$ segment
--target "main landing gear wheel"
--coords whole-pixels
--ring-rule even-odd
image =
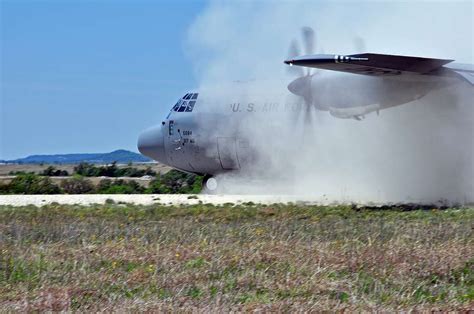
[[[214,177],[210,176],[205,176],[204,180],[204,184],[203,184],[206,189],[207,192],[210,193],[215,193],[217,189],[218,186],[218,182],[217,181]]]

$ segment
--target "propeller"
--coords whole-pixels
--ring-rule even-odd
[[[288,54],[288,58],[292,59],[293,58],[298,56],[302,54],[301,53],[297,43],[294,39],[290,45]],[[303,67],[293,66],[289,66],[291,67],[287,67],[287,71],[290,75],[298,77],[301,77],[305,75]]]
[[[311,68],[305,68],[297,66],[289,66],[287,70],[289,74],[296,77],[288,86],[288,90],[293,94],[299,96],[303,99],[303,110],[301,111],[304,115],[305,126],[310,125],[312,121],[311,107],[314,106],[311,90],[311,83],[313,74]],[[304,55],[313,55],[316,47],[316,38],[314,30],[310,27],[304,27],[301,29],[302,37],[302,45],[304,48]],[[298,56],[301,56],[301,49],[296,40],[293,40],[290,45],[288,55],[288,60]],[[295,120],[298,118],[296,115]]]
[[[314,54],[315,39],[315,35],[313,29],[309,27],[304,27],[303,26],[302,31],[303,42],[305,46],[305,53],[306,55],[310,55]],[[311,74],[310,70],[312,69],[308,68],[307,69],[307,75]]]
[[[358,53],[362,53],[367,52],[366,49],[366,47],[364,39],[361,37],[358,36],[354,38],[354,42],[355,52]]]
[[[309,134],[307,128],[313,126],[312,119],[315,110],[312,110],[312,107],[321,110],[325,110],[315,102],[316,98],[313,96],[312,79],[316,72],[312,72],[313,68],[292,66],[292,62],[284,61],[291,66],[287,68],[288,73],[296,77],[293,81],[288,84],[287,88],[294,96],[299,98],[299,100],[303,100],[302,104],[303,106],[302,110],[298,110],[292,118],[296,122],[301,114],[303,114],[304,126],[305,134]],[[316,49],[316,35],[312,28],[308,27],[304,27],[301,29],[302,35],[302,42],[304,49],[304,55],[313,55]],[[291,60],[301,55],[301,50],[296,40],[293,40],[290,45],[287,60]],[[365,40],[361,37],[357,36],[353,39],[353,43],[356,53],[362,53],[366,52]],[[322,116],[318,114],[315,116],[321,121]]]
[[[296,78],[288,84],[288,90],[293,94],[300,97],[304,100],[303,104],[304,108],[301,112],[305,115],[304,119],[307,124],[312,124],[312,112],[311,108],[313,107],[317,108],[317,104],[314,103],[313,91],[311,87],[312,77],[318,72],[311,72],[315,70],[308,67],[291,66],[291,62],[290,65],[287,69],[288,73]],[[310,27],[305,27],[301,28],[302,38],[302,45],[304,48],[304,55],[313,55],[316,50],[316,36],[314,30]],[[301,50],[296,40],[293,40],[290,45],[288,55],[288,61],[302,55]],[[366,47],[364,39],[362,37],[356,36],[353,41],[354,48],[357,53],[361,53],[366,52]],[[295,117],[296,120],[299,117]]]

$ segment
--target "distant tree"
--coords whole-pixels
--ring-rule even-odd
[[[146,171],[142,169],[139,169],[134,167],[130,167],[126,166],[128,167],[121,168],[117,170],[116,175],[118,177],[141,177],[145,175],[146,173]]]
[[[100,181],[97,187],[97,193],[104,194],[137,194],[142,193],[146,190],[139,184],[135,180],[126,181],[121,179],[113,181],[109,179],[105,179]]]
[[[56,172],[57,171],[55,167],[53,166],[48,166],[47,168],[42,171],[41,175],[46,176],[54,176],[54,175]]]
[[[118,168],[116,164],[116,161],[115,161],[110,164],[105,166],[106,167],[101,167],[101,176],[115,177],[117,172]]]
[[[133,191],[133,193],[143,193],[145,190],[146,189],[139,184],[139,183],[134,180],[131,180],[127,182],[127,185],[131,187]]]
[[[145,173],[143,174],[151,176],[155,176],[158,174],[149,166],[145,169]]]
[[[201,191],[202,185],[202,177],[194,174],[185,173],[177,170],[171,170],[165,174],[160,175],[156,179],[151,181],[146,193],[166,194],[196,193],[198,193]]]
[[[18,171],[11,171],[10,170],[9,175],[20,175],[31,174],[35,174],[35,172],[30,171],[32,172]]]
[[[57,169],[53,166],[49,166],[41,172],[40,175],[47,176],[67,176],[70,174],[65,170],[61,170]]]
[[[28,173],[30,174],[22,174],[15,177],[8,185],[8,193],[15,194],[60,194],[61,192],[60,188],[55,184],[51,180],[49,177],[41,177],[35,174]]]
[[[84,176],[86,175],[85,172],[87,163],[84,163],[82,162],[80,163],[76,166],[74,168],[74,172],[75,174]]]
[[[112,180],[108,179],[102,179],[99,183],[96,188],[97,193],[105,194],[107,194],[103,192],[107,191],[110,188],[112,184]]]
[[[9,194],[9,184],[1,183],[0,184],[0,195],[3,194]]]
[[[92,177],[101,176],[100,169],[91,164],[83,162],[81,162],[81,163],[74,167],[74,173],[83,176],[88,177]]]
[[[140,169],[133,167],[129,165],[125,167],[118,167],[116,162],[111,162],[113,163],[103,166],[95,166],[91,164],[85,163],[81,163],[74,168],[74,172],[79,175],[89,177],[97,176],[116,177],[141,177],[145,175],[155,176],[156,172],[149,167],[146,169]]]
[[[108,190],[104,191],[104,194],[134,194],[133,188],[127,185],[124,185],[118,184],[116,185],[112,185]]]
[[[70,194],[85,194],[90,193],[94,191],[94,187],[91,181],[79,176],[74,176],[74,177],[62,181],[61,183],[61,187],[65,193]]]

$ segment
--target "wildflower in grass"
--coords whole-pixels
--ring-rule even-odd
[[[194,224],[195,207],[169,208],[156,205],[144,208],[138,206],[127,209],[137,218],[133,224],[123,224],[126,219],[120,207],[78,207],[62,205],[51,205],[39,210],[35,208],[7,208],[0,206],[0,283],[0,312],[62,311],[93,312],[103,309],[126,312],[171,311],[176,308],[186,311],[203,311],[228,312],[232,311],[307,312],[317,310],[378,311],[430,311],[434,308],[447,311],[472,308],[473,233],[474,211],[470,209],[442,210],[435,213],[428,209],[408,212],[396,210],[370,210],[350,211],[343,207],[336,208],[280,206],[273,216],[261,215],[248,219],[236,214],[236,208],[220,208],[218,214],[213,213]],[[320,220],[300,219],[304,215],[316,215]],[[85,213],[86,220],[78,221],[77,211]],[[30,224],[30,217],[35,217],[38,225],[34,227]]]
[[[241,257],[237,255],[234,255],[231,260],[232,263],[238,263],[241,259]]]

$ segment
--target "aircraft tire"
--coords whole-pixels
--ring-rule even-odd
[[[210,194],[215,194],[218,187],[218,181],[212,176],[206,176],[204,179],[203,185],[205,189],[206,192]]]

